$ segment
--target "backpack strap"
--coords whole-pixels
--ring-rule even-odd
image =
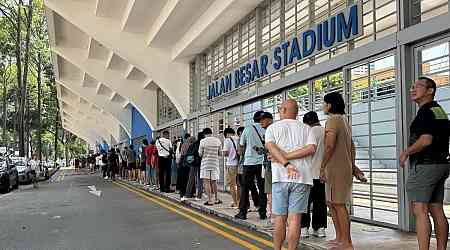
[[[252,125],[261,142],[263,147],[264,147],[265,143],[258,131],[256,127],[257,126]]]

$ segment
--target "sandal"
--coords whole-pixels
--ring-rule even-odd
[[[215,204],[222,204],[222,201],[220,200],[218,200],[213,203]]]
[[[203,204],[206,206],[213,206],[214,204],[213,203],[209,203],[209,201],[207,201]]]

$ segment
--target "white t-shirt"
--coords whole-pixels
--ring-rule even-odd
[[[157,148],[159,158],[160,157],[168,157],[170,154],[169,150],[172,148],[172,144],[170,140],[162,137],[158,139],[155,144]]]
[[[316,144],[316,149],[315,153],[312,157],[312,173],[313,179],[319,179],[320,175],[320,170],[322,162],[324,155],[324,144],[325,128],[321,126],[316,126],[311,128],[311,133],[315,140]]]
[[[299,121],[290,119],[285,119],[271,125],[267,130],[265,136],[265,142],[273,142],[282,150],[286,152],[291,152],[309,145],[315,145],[316,141],[310,132],[312,130]],[[290,160],[290,163],[296,167],[299,173],[298,177],[295,179],[289,179],[287,169],[281,163],[272,163],[272,183],[281,182],[288,182],[301,183],[311,185],[313,184],[312,171],[311,173],[312,163],[312,156],[308,156],[301,159]]]
[[[223,151],[225,152],[226,150],[228,153],[228,158],[227,156],[226,166],[236,166],[238,165],[238,161],[236,155],[236,150],[239,144],[239,138],[237,137],[229,137],[231,138],[226,138],[224,141]],[[234,146],[233,144],[234,141]]]
[[[219,169],[219,155],[221,147],[221,143],[220,139],[217,138],[212,136],[207,136],[207,137],[201,140],[200,142],[199,149],[199,153],[200,157],[202,157],[200,169]]]

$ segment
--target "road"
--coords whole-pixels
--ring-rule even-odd
[[[99,176],[82,173],[76,173],[72,170],[61,170],[49,182],[41,183],[38,189],[33,189],[31,185],[21,187],[17,190],[8,194],[0,194],[0,249],[178,249],[271,249],[270,239],[216,218],[203,215],[174,203],[132,188],[123,184],[103,181]],[[89,186],[93,186],[102,192],[100,196],[90,193]]]

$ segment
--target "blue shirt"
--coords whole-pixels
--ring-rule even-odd
[[[254,148],[254,146],[264,148],[264,145],[262,144],[261,139],[265,140],[264,139],[265,131],[266,130],[261,127],[259,123],[253,123],[252,125],[245,127],[245,128],[240,138],[240,145],[245,146],[244,165],[254,165],[263,164],[264,159],[264,155],[258,154]],[[254,127],[258,130],[258,132],[262,139],[259,138],[257,133]]]

